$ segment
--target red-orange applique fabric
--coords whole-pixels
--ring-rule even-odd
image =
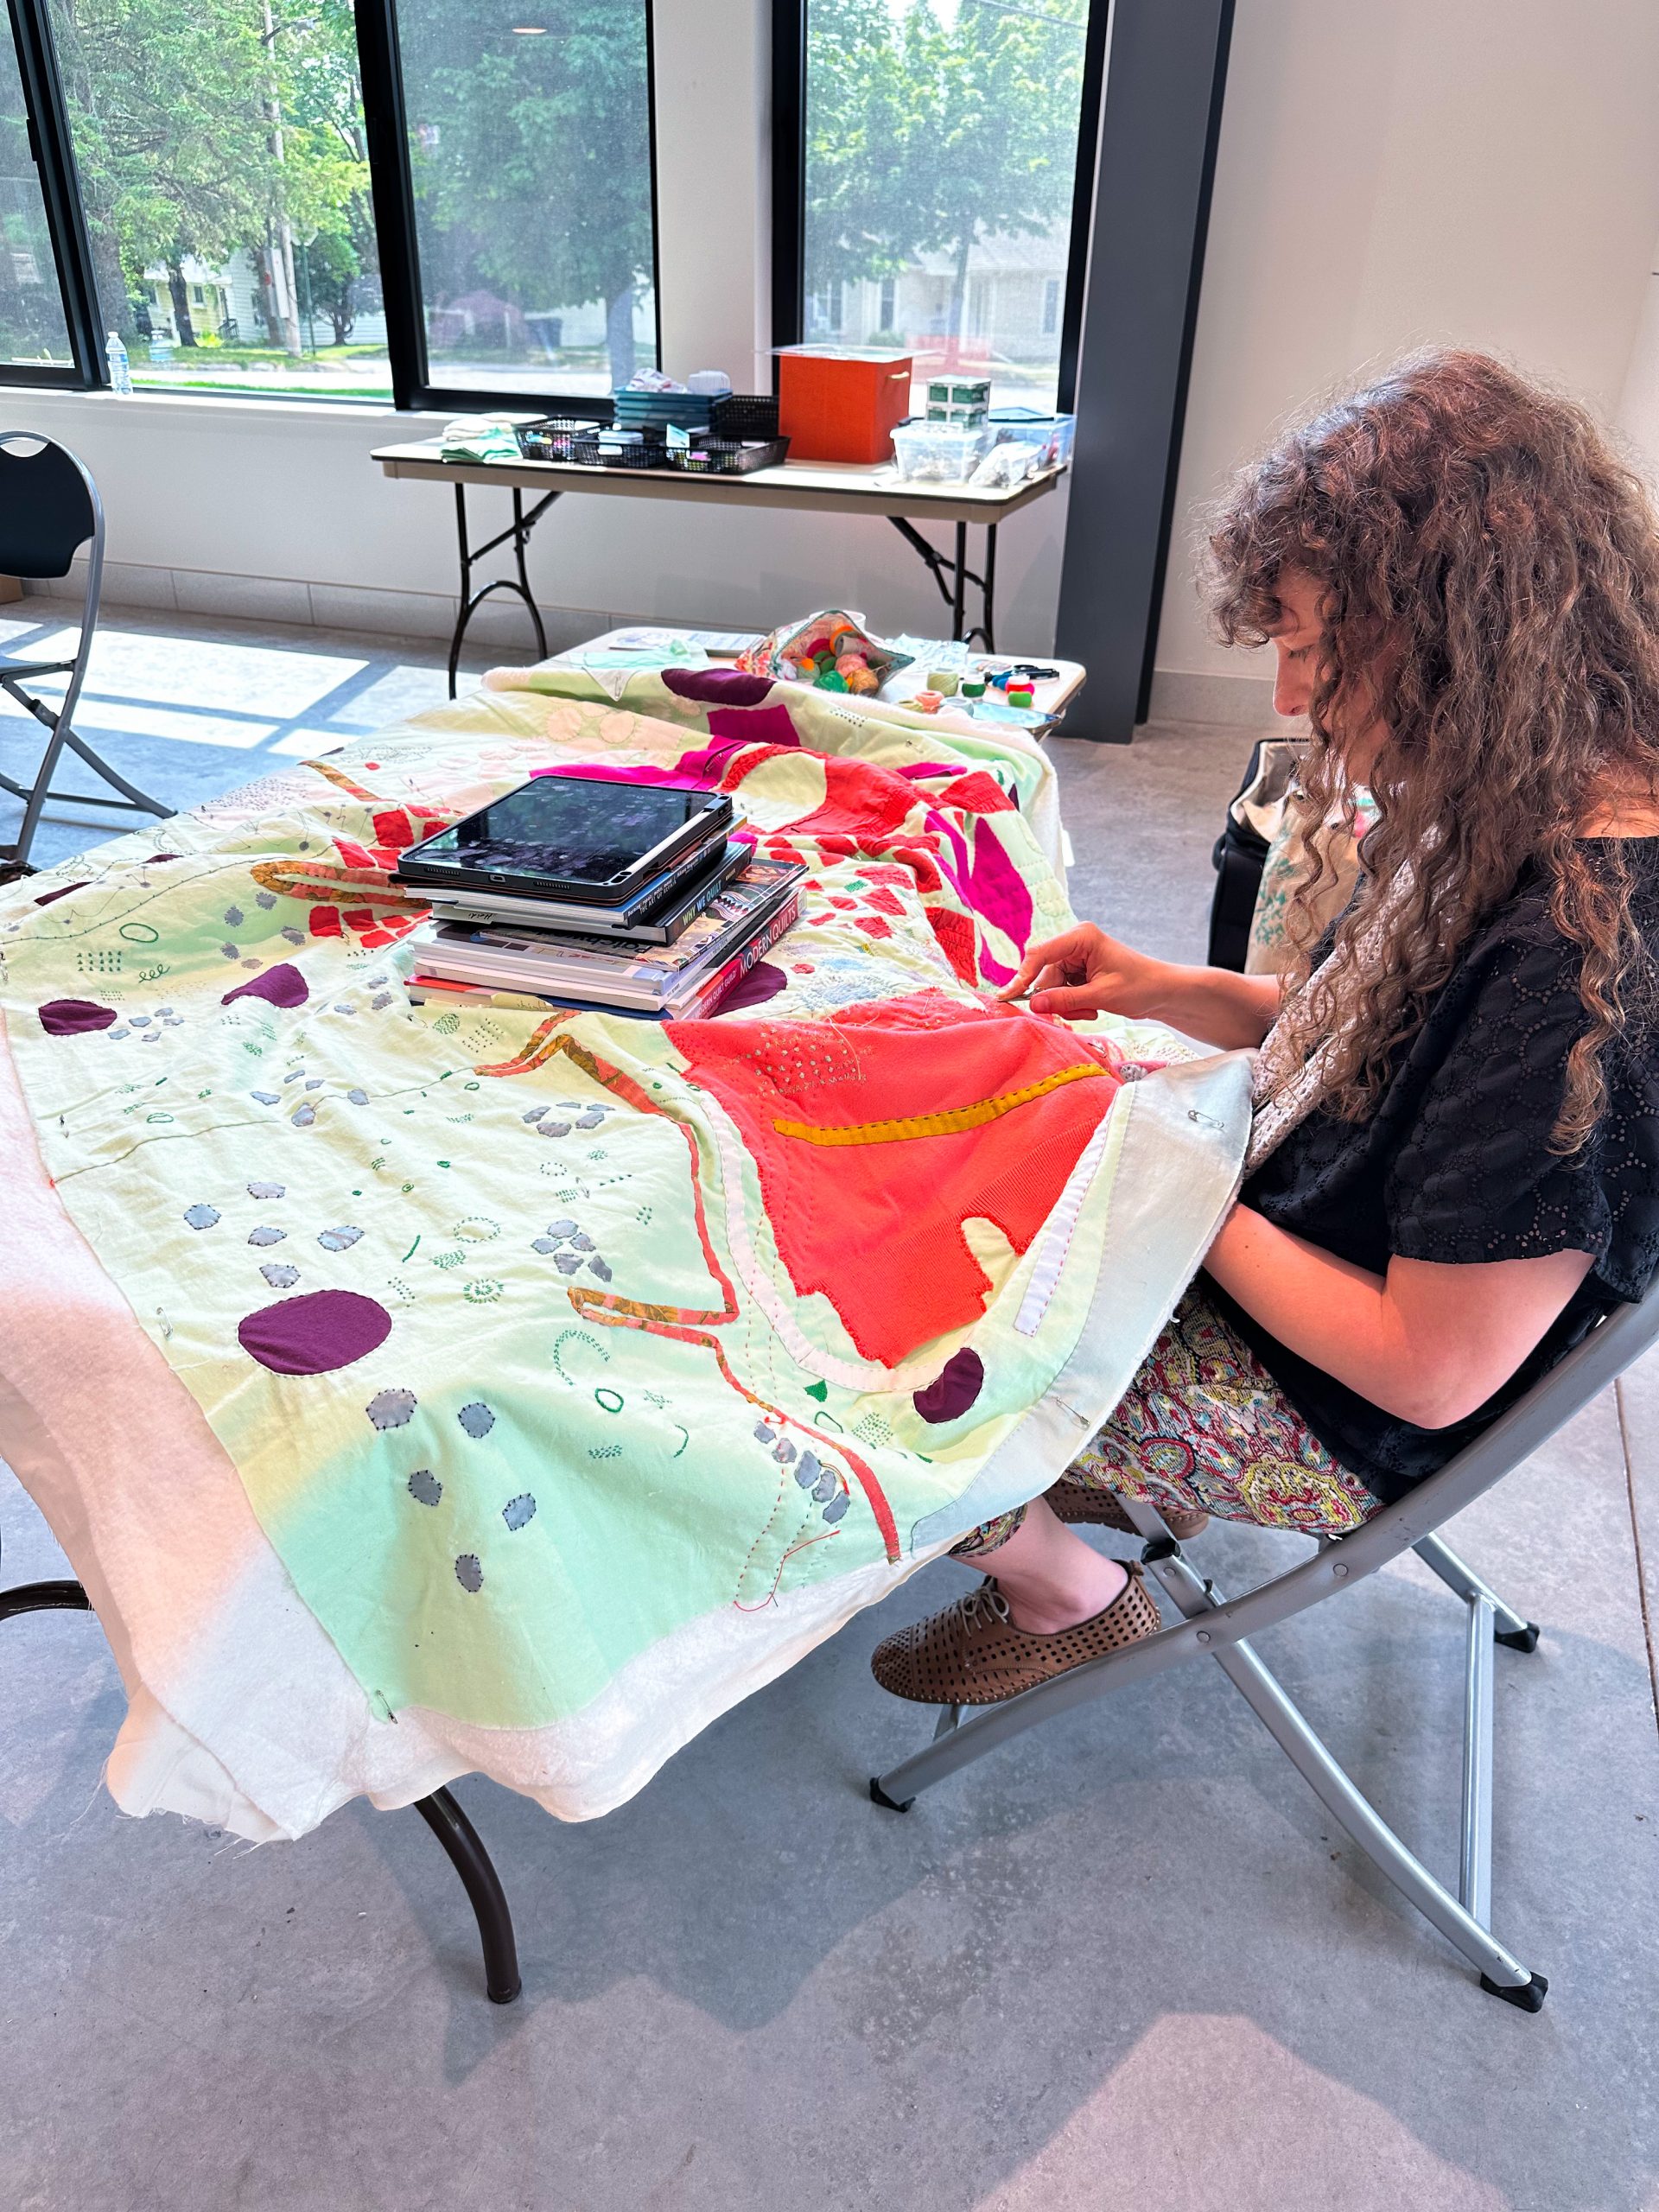
[[[779,1252],[797,1294],[822,1293],[834,1305],[861,1355],[895,1366],[920,1345],[979,1318],[991,1282],[962,1233],[966,1219],[988,1218],[1022,1255],[1049,1215],[1078,1156],[1122,1084],[1116,1051],[1020,1011],[961,1006],[937,993],[849,1007],[832,1020],[810,1024],[723,1020],[671,1025],[669,1034],[692,1080],[711,1092],[734,1119],[756,1165]]]

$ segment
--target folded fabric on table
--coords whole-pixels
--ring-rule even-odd
[[[582,696],[579,671],[499,674],[488,692],[82,855],[0,896],[5,1030],[0,1129],[16,1168],[0,1235],[0,1446],[42,1506],[96,1603],[130,1694],[109,1779],[124,1806],[199,1813],[253,1837],[302,1834],[353,1793],[400,1804],[476,1767],[576,1818],[620,1802],[696,1731],[983,1518],[1045,1488],[1119,1395],[1196,1263],[1232,1186],[1249,1115],[1242,1058],[1180,1064],[1175,1039],[1117,1024],[1080,1032],[991,1005],[985,992],[1070,913],[1023,807],[1051,772],[1020,748],[912,734],[902,719],[803,709],[797,689],[690,671],[647,678],[664,714]],[[404,847],[551,764],[730,791],[761,853],[806,862],[802,918],[718,1019],[681,1025],[409,1001],[407,934],[423,912],[388,880]]]

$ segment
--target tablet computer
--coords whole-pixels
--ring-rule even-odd
[[[734,814],[727,795],[555,772],[540,775],[402,854],[396,871],[399,879],[415,886],[504,891],[565,903],[611,906],[626,904],[656,878],[702,844],[721,849]]]

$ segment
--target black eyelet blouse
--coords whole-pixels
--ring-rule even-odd
[[[1659,1264],[1659,1031],[1642,1014],[1603,1053],[1609,1106],[1581,1153],[1564,1160],[1548,1146],[1563,1095],[1568,1051],[1586,1024],[1578,980],[1580,954],[1550,922],[1546,887],[1532,874],[1474,938],[1396,1063],[1370,1119],[1353,1124],[1318,1110],[1290,1134],[1244,1186],[1241,1199],[1278,1225],[1374,1274],[1384,1274],[1390,1256],[1464,1265],[1582,1250],[1593,1255],[1592,1271],[1517,1373],[1468,1419],[1430,1432],[1388,1414],[1281,1344],[1211,1285],[1209,1289],[1320,1443],[1390,1503],[1448,1461],[1618,1304],[1643,1297]],[[1624,841],[1638,925],[1651,951],[1659,957],[1659,838]]]

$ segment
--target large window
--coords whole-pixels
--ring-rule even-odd
[[[352,0],[49,0],[48,10],[86,224],[102,330],[120,334],[137,385],[384,399],[391,395]]]
[[[611,390],[659,361],[653,105],[665,105],[677,146],[696,128],[696,88],[653,81],[652,0],[9,0],[23,66],[0,64],[0,380],[103,381],[105,333],[121,337],[137,386],[453,408],[543,404],[604,413]],[[921,380],[945,372],[988,374],[998,404],[1065,404],[1076,351],[1082,261],[1075,200],[1086,200],[1107,0],[773,0],[778,186],[773,297],[780,338],[909,349]],[[677,0],[683,39],[697,0]]]
[[[1087,58],[1089,0],[806,0],[803,251],[805,337],[833,335],[842,344],[897,346],[914,353],[918,381],[950,371],[989,377],[995,404],[1054,407],[1061,384],[1064,300],[1073,236],[1073,203]],[[832,297],[841,310],[831,325],[816,309]]]
[[[658,359],[651,123],[650,28],[646,0],[401,0],[397,15],[429,385],[462,391],[511,388],[527,393],[605,395]]]
[[[0,360],[67,368],[73,361],[41,189],[32,155],[20,74],[10,36],[0,32]]]

